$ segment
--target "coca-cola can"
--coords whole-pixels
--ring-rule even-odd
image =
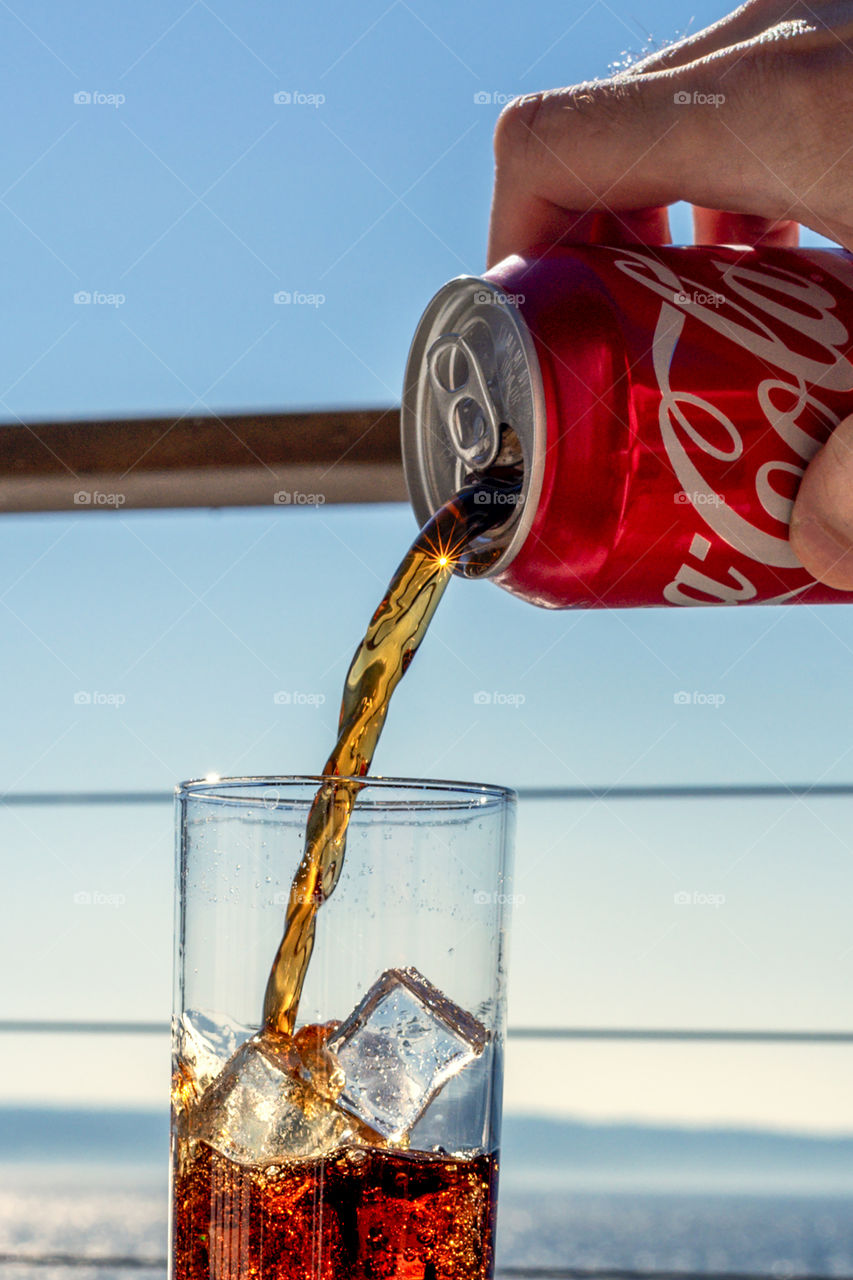
[[[490,578],[519,597],[549,608],[850,601],[852,596],[815,582],[798,562],[788,540],[789,515],[804,467],[842,417],[853,411],[853,257],[841,250],[746,248],[726,246],[664,247],[586,245],[553,249],[537,257],[510,257],[483,276],[452,279],[431,300],[415,333],[407,365],[402,410],[403,456],[411,502],[421,524],[472,475],[518,469],[522,486],[483,494],[486,501],[506,501],[508,518],[479,540],[457,568],[460,573]]]

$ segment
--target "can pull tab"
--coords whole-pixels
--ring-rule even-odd
[[[446,427],[455,452],[472,470],[483,470],[492,464],[500,451],[501,437],[501,418],[496,407],[477,353],[463,336],[451,332],[438,338],[427,352],[427,368],[435,407]]]

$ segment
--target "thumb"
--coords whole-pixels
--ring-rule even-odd
[[[811,575],[834,589],[853,591],[853,414],[838,423],[829,439],[812,460],[806,470],[794,503],[790,528],[790,539],[794,552]]]

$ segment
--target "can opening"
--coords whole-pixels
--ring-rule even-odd
[[[520,442],[517,434],[508,423],[499,423],[500,441],[498,452],[493,462],[486,469],[474,469],[464,477],[464,485],[482,483],[493,484],[497,490],[505,489],[509,491],[514,488],[520,495],[524,478],[524,460]],[[503,529],[508,522],[515,518],[515,511],[508,511],[507,520],[495,529]]]
[[[488,473],[490,474],[497,469],[505,469],[514,468],[517,472],[517,479],[523,478],[523,453],[520,440],[515,430],[507,422],[501,422],[499,426],[500,440],[499,451]]]
[[[464,476],[462,486],[481,485],[489,495],[491,501],[504,503],[506,507],[506,519],[491,527],[490,537],[498,540],[517,519],[518,505],[523,500],[524,460],[518,435],[508,423],[501,422],[498,427],[500,438],[498,452],[492,464],[483,470],[474,470]],[[456,572],[465,577],[480,577],[501,556],[503,541],[476,545],[458,565]]]
[[[544,459],[544,419],[539,371],[531,337],[515,301],[492,282],[464,276],[447,284],[429,303],[413,340],[406,371],[401,419],[404,464],[412,505],[421,524],[460,488],[480,482],[490,493],[487,500],[502,504],[497,519],[476,539],[455,569],[458,574],[475,578],[502,571],[521,547],[532,524],[541,488]]]

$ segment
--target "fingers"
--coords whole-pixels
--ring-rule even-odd
[[[812,0],[811,8],[802,0],[750,0],[717,22],[643,58],[626,70],[627,75],[677,68],[727,48],[732,45],[751,41],[772,28],[780,28],[784,23],[791,29],[814,24],[818,19],[815,11],[821,7],[819,0]]]
[[[589,242],[613,244],[665,244],[671,242],[668,211],[664,206],[644,209],[591,213],[580,215],[568,215],[576,224],[566,228],[565,241],[570,243]],[[561,211],[564,218],[566,211]]]
[[[737,214],[695,206],[693,212],[694,240],[695,244],[726,244],[791,248],[796,247],[799,242],[799,226],[797,222],[785,219],[775,220],[747,214]]]
[[[667,244],[671,241],[667,208],[658,207],[634,210],[582,212],[566,209],[549,201],[531,196],[519,200],[513,210],[513,221],[505,236],[490,243],[488,266],[492,265],[510,253],[553,247],[562,244],[596,243],[613,245],[628,244]],[[495,207],[491,221],[495,225]]]
[[[601,86],[582,86],[520,100],[500,117],[496,134],[496,172],[488,255],[489,266],[511,253],[528,251],[537,246],[581,242],[589,239],[665,243],[670,238],[665,206],[674,200],[675,183],[665,181],[666,161],[661,157],[655,167],[656,182],[648,175],[648,167],[637,170],[635,182],[622,181],[617,199],[608,200],[615,179],[636,167],[637,158],[658,146],[659,134],[666,135],[668,124],[650,120],[648,112],[633,113],[619,105],[611,89],[604,95]],[[631,98],[637,102],[637,92],[629,90]]]
[[[776,153],[788,147],[790,136],[780,137],[777,108],[768,105],[769,94],[755,99],[740,91],[740,81],[751,64],[740,46],[706,62],[664,72],[558,90],[517,100],[501,115],[495,135],[496,173],[488,258],[490,265],[513,252],[524,252],[546,243],[572,240],[579,213],[606,213],[622,221],[623,229],[639,228],[644,220],[658,237],[665,238],[663,207],[682,199],[702,206],[782,219],[791,216],[791,189],[778,175],[783,166]],[[718,86],[729,71],[725,95]]]
[[[508,254],[597,235],[602,227],[621,240],[646,236],[653,243],[667,242],[666,206],[680,199],[697,206],[696,242],[722,242],[791,247],[797,243],[797,222],[853,249],[848,122],[853,111],[850,50],[853,45],[853,3],[849,0],[753,0],[721,24],[609,81],[591,83],[518,99],[501,115],[495,135],[496,173],[488,258],[490,265]],[[580,214],[608,215],[608,219],[577,221]]]
[[[838,424],[828,441],[812,460],[804,475],[794,505],[790,530],[790,539],[794,552],[811,575],[832,588],[853,591],[853,414]]]

